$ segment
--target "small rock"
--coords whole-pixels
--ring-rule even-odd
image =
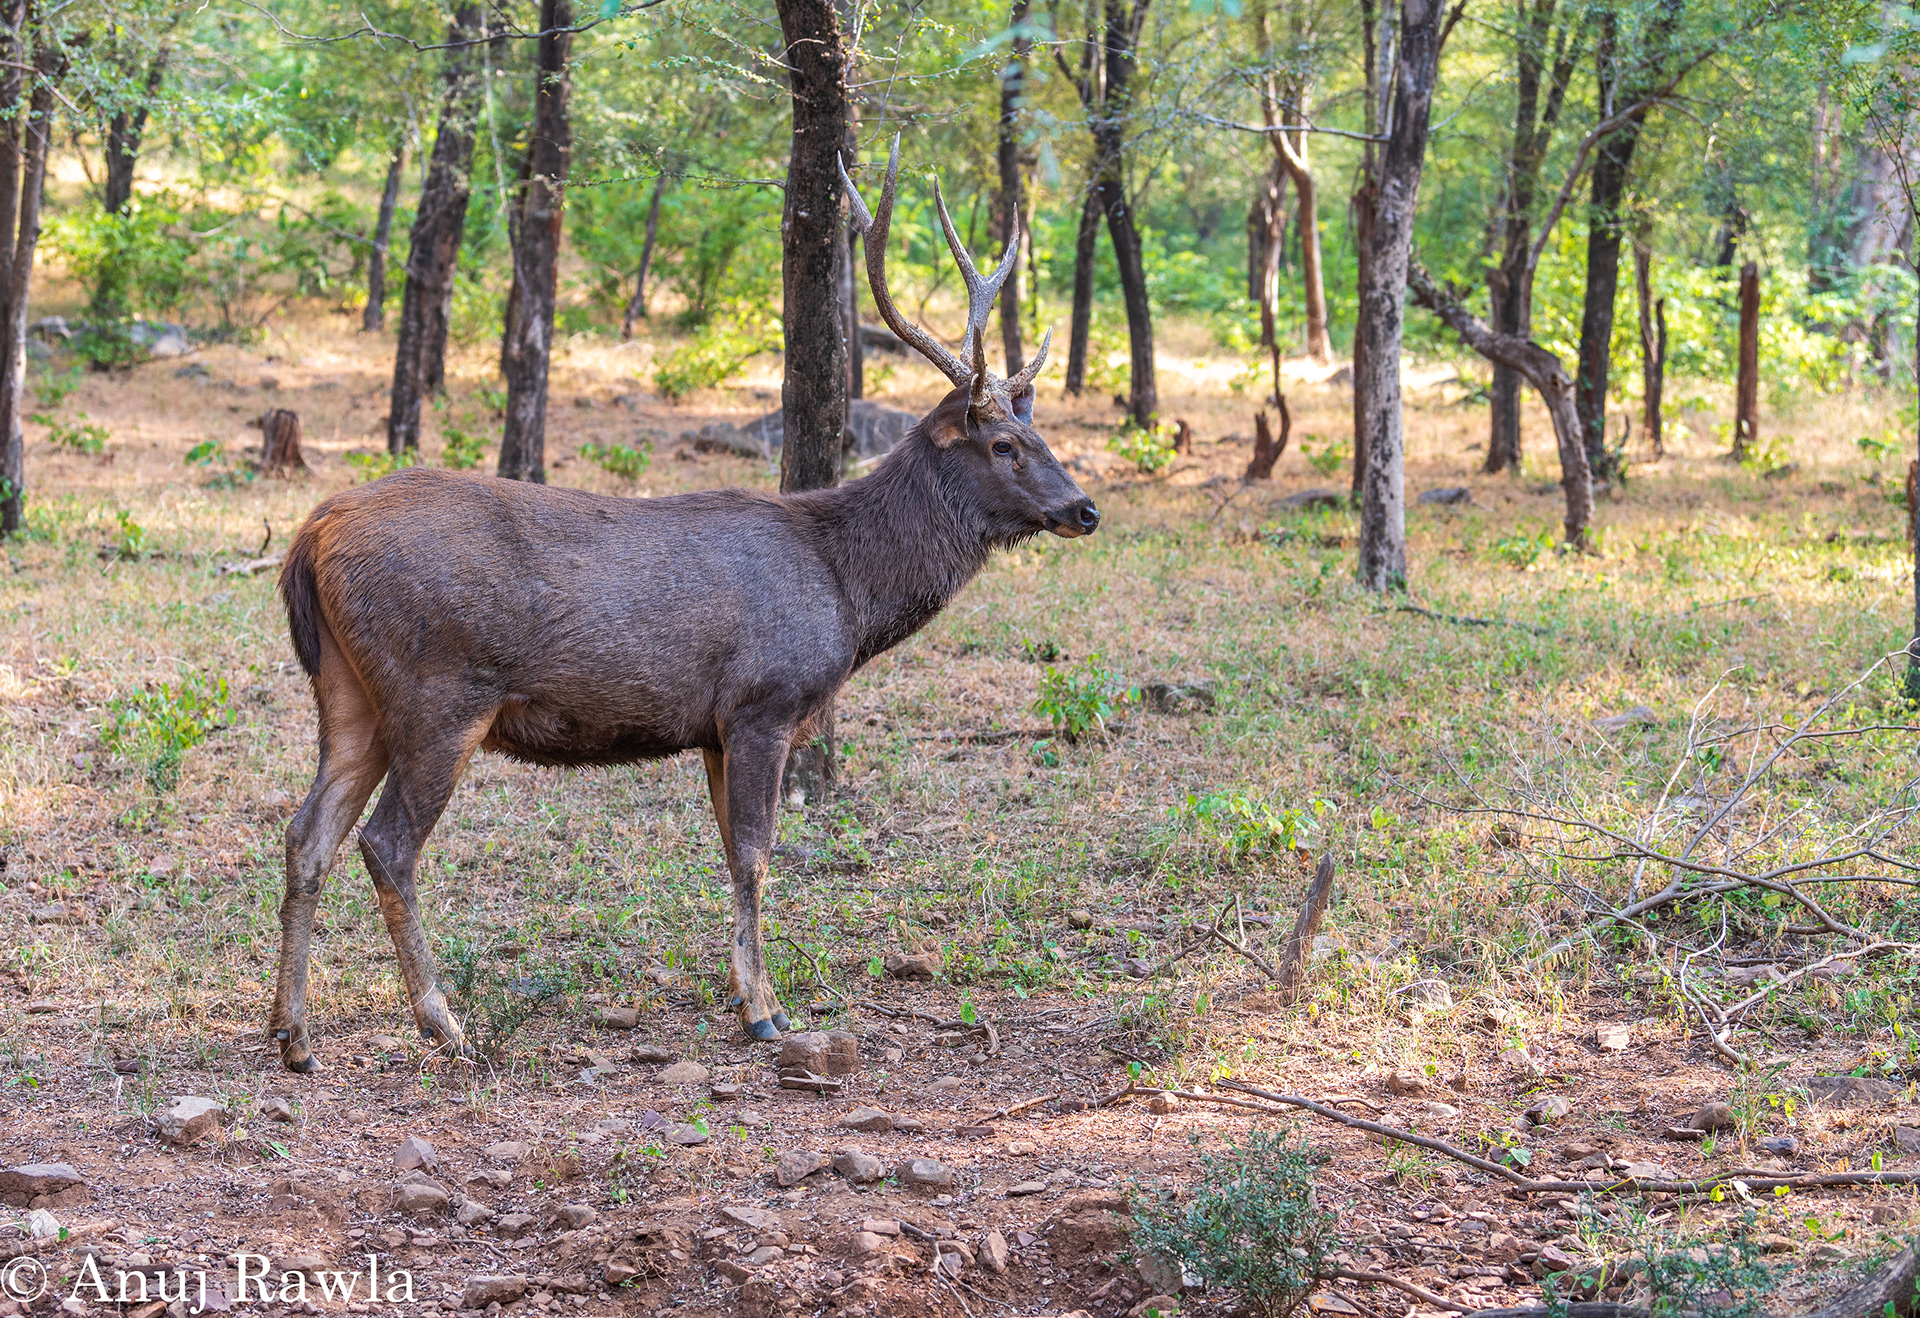
[[[1722,1101],[1712,1101],[1703,1104],[1693,1115],[1687,1124],[1693,1129],[1705,1132],[1712,1132],[1735,1129],[1736,1121],[1730,1105]]]
[[[1795,1251],[1797,1247],[1794,1241],[1787,1236],[1775,1233],[1762,1233],[1755,1238],[1755,1242],[1764,1253],[1785,1253]]]
[[[1417,498],[1419,504],[1450,506],[1470,504],[1473,502],[1470,488],[1465,487],[1442,487],[1422,491]]]
[[[435,1183],[423,1178],[419,1180],[399,1183],[394,1188],[392,1202],[395,1211],[412,1216],[423,1216],[444,1211],[450,1205],[451,1197],[447,1191]]]
[[[528,1279],[522,1275],[476,1275],[468,1278],[461,1294],[461,1308],[468,1310],[484,1309],[495,1303],[503,1307],[515,1303],[527,1293]]]
[[[1570,1101],[1561,1095],[1550,1095],[1541,1098],[1525,1110],[1523,1115],[1530,1124],[1537,1126],[1550,1125],[1571,1113],[1573,1109]]]
[[[900,1170],[900,1179],[903,1183],[917,1188],[944,1191],[951,1189],[954,1183],[954,1173],[943,1164],[933,1159],[916,1158],[908,1160]]]
[[[1067,912],[1067,921],[1070,927],[1080,930],[1085,930],[1091,928],[1093,924],[1093,916],[1091,912],[1083,908],[1073,908]]]
[[[1517,1069],[1521,1069],[1537,1075],[1544,1072],[1544,1064],[1526,1048],[1521,1046],[1512,1046],[1501,1050],[1499,1057],[1502,1062]]]
[[[1798,1138],[1789,1136],[1762,1137],[1755,1145],[1759,1150],[1777,1157],[1793,1157],[1801,1151],[1801,1142]]]
[[[1543,1278],[1549,1274],[1572,1271],[1579,1266],[1579,1260],[1553,1244],[1545,1244],[1539,1251],[1532,1270],[1535,1278]]]
[[[1145,979],[1153,974],[1153,963],[1143,958],[1136,957],[1127,959],[1122,962],[1122,969],[1131,977],[1137,979]]]
[[[779,1070],[799,1070],[822,1076],[836,1077],[851,1074],[860,1068],[859,1043],[858,1037],[846,1030],[806,1031],[792,1034],[783,1039],[777,1062]]]
[[[1009,1156],[1022,1157],[1036,1155],[1038,1146],[1032,1141],[1020,1140],[1011,1140],[1006,1147],[1006,1152]]]
[[[1396,992],[1406,997],[1411,1005],[1427,1010],[1439,1011],[1451,1009],[1454,1005],[1449,986],[1439,979],[1423,979],[1405,986]]]
[[[1171,1318],[1179,1312],[1179,1301],[1174,1297],[1166,1295],[1155,1295],[1140,1302],[1129,1311],[1129,1318]]]
[[[494,1221],[494,1232],[503,1239],[516,1240],[531,1234],[537,1224],[533,1214],[522,1212],[503,1214]]]
[[[473,1227],[485,1224],[495,1216],[494,1212],[491,1208],[477,1200],[467,1198],[460,1201],[455,1213],[456,1219],[462,1226]]]
[[[1415,1098],[1425,1097],[1430,1090],[1426,1078],[1413,1071],[1397,1070],[1389,1075],[1387,1082],[1388,1089],[1397,1096]]]
[[[1883,1226],[1895,1224],[1904,1220],[1904,1215],[1901,1209],[1891,1204],[1880,1204],[1872,1207],[1869,1211],[1869,1218],[1873,1224]]]
[[[893,1242],[879,1234],[863,1230],[854,1233],[850,1247],[850,1255],[855,1258],[864,1258],[889,1252]]]
[[[1158,1115],[1166,1115],[1179,1111],[1180,1101],[1175,1095],[1167,1092],[1158,1092],[1151,1096],[1148,1102],[1148,1107],[1151,1112]]]
[[[698,1085],[706,1083],[709,1077],[709,1069],[703,1065],[689,1060],[682,1060],[666,1067],[659,1073],[658,1078],[663,1083],[674,1085]]]
[[[1656,723],[1660,720],[1655,712],[1645,705],[1638,705],[1621,713],[1596,718],[1592,720],[1593,726],[1604,732],[1618,732],[1635,725]]]
[[[707,1143],[710,1138],[709,1133],[692,1124],[684,1123],[677,1123],[669,1126],[665,1137],[669,1143],[683,1147],[692,1147]]]
[[[523,1141],[511,1140],[498,1142],[488,1146],[483,1151],[485,1156],[494,1161],[510,1167],[515,1166],[524,1161],[531,1155],[531,1146]]]
[[[0,1171],[0,1203],[23,1208],[69,1207],[91,1199],[91,1191],[83,1176],[69,1164],[62,1163],[19,1164]]]
[[[885,1177],[885,1166],[879,1158],[859,1150],[844,1150],[833,1156],[832,1169],[853,1184],[874,1184]]]
[[[1008,1261],[1008,1246],[1004,1237],[997,1229],[986,1233],[980,1244],[979,1258],[982,1264],[990,1271],[996,1274],[1006,1273]]]
[[[888,976],[893,979],[915,981],[932,981],[939,969],[939,959],[937,954],[927,953],[908,954],[890,953],[884,957],[883,964]]]
[[[1814,1246],[1809,1252],[1809,1258],[1813,1263],[1826,1264],[1839,1262],[1854,1258],[1853,1251],[1833,1242],[1823,1242]]]
[[[1617,1173],[1625,1178],[1636,1181],[1662,1181],[1671,1179],[1671,1174],[1665,1167],[1645,1161],[1629,1163]]]
[[[1920,1128],[1897,1124],[1893,1129],[1893,1139],[1896,1147],[1903,1153],[1920,1153]]]
[[[283,1097],[274,1096],[264,1099],[260,1106],[260,1116],[265,1120],[283,1123],[291,1123],[295,1121],[295,1115],[289,1101]]]
[[[51,999],[31,1000],[26,1007],[26,1014],[31,1015],[43,1015],[56,1013],[59,1009],[59,1005],[57,1001]]]
[[[1600,1050],[1618,1052],[1627,1050],[1631,1043],[1631,1032],[1628,1026],[1620,1025],[1601,1025],[1596,1028],[1596,1043]]]
[[[887,1112],[868,1106],[856,1108],[840,1117],[836,1124],[846,1129],[866,1133],[888,1133],[894,1128],[894,1120]]]
[[[191,1096],[177,1098],[155,1117],[156,1130],[165,1141],[176,1145],[189,1145],[201,1140],[226,1122],[227,1109],[215,1100]]]
[[[912,1134],[925,1133],[925,1124],[919,1118],[895,1114],[893,1118],[893,1129],[895,1133]]]
[[[638,1010],[631,1007],[609,1007],[603,1006],[595,1010],[591,1022],[596,1028],[627,1031],[635,1029],[638,1024]]]
[[[747,1266],[754,1268],[763,1267],[785,1256],[785,1249],[772,1245],[764,1245],[756,1248],[743,1260]]]
[[[814,1151],[797,1151],[789,1151],[781,1157],[776,1167],[775,1178],[780,1187],[789,1188],[798,1184],[807,1177],[830,1166],[831,1161],[825,1154]]]
[[[720,1209],[720,1216],[737,1226],[756,1231],[765,1231],[779,1229],[779,1219],[772,1213],[766,1210],[745,1206],[727,1206]]]
[[[1419,1110],[1421,1114],[1432,1120],[1446,1122],[1457,1120],[1460,1115],[1460,1109],[1444,1102],[1428,1101],[1420,1105]]]
[[[26,1225],[31,1238],[37,1240],[57,1238],[62,1228],[56,1216],[45,1209],[32,1209],[26,1215]]]
[[[897,1220],[887,1219],[867,1219],[862,1222],[860,1229],[865,1232],[888,1237],[897,1237],[901,1235],[901,1226]]]
[[[367,1045],[370,1051],[376,1054],[384,1054],[402,1052],[405,1048],[404,1042],[398,1037],[388,1034],[377,1034],[370,1037]]]
[[[1043,1181],[1025,1181],[1010,1186],[1007,1191],[1008,1197],[1021,1197],[1043,1193],[1047,1187]]]
[[[430,1143],[418,1136],[409,1136],[395,1152],[393,1163],[396,1170],[401,1171],[420,1169],[432,1170],[437,1168],[438,1162],[437,1157]]]
[[[555,1220],[570,1229],[579,1229],[592,1224],[598,1217],[597,1209],[585,1204],[573,1203],[560,1206],[555,1211]]]
[[[1897,1092],[1895,1086],[1887,1080],[1870,1077],[1840,1076],[1810,1076],[1799,1082],[1808,1091],[1811,1102],[1825,1105],[1863,1107],[1880,1105],[1891,1101]]]
[[[819,1075],[802,1070],[795,1070],[780,1075],[778,1083],[782,1089],[823,1094],[838,1094],[844,1086],[843,1080]]]
[[[662,1045],[649,1043],[636,1045],[629,1051],[629,1060],[637,1064],[661,1064],[673,1062],[681,1055],[675,1050]]]
[[[754,1275],[752,1270],[740,1262],[730,1259],[722,1259],[715,1263],[715,1271],[723,1280],[736,1284],[743,1283]]]

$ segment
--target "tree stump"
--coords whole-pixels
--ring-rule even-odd
[[[1270,479],[1274,465],[1287,448],[1291,423],[1290,412],[1283,396],[1279,401],[1280,430],[1277,440],[1273,435],[1265,409],[1258,411],[1255,419],[1256,435],[1253,454],[1245,475],[1246,481]]]
[[[301,445],[303,432],[299,415],[288,409],[275,408],[265,413],[260,421],[264,437],[261,465],[262,471],[272,475],[290,475],[296,472],[307,473],[311,470],[304,458]]]

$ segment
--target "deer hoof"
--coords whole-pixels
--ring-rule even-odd
[[[779,1022],[784,1023],[785,1017],[779,1017],[769,1020],[746,1022],[746,1030],[756,1041],[775,1041],[781,1037],[782,1030]]]
[[[784,1033],[792,1029],[790,1020],[784,1012],[776,1011],[772,1018],[772,1024],[777,1031]]]

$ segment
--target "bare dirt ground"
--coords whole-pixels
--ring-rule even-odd
[[[1498,1176],[1302,1115],[1346,1271],[1390,1274],[1466,1310],[1539,1301],[1547,1272],[1600,1276],[1604,1295],[1637,1295],[1629,1260],[1727,1238],[1752,1216],[1781,1313],[1842,1289],[1909,1239],[1910,1188],[1608,1192],[1620,1177],[1766,1176],[1916,1166],[1910,959],[1902,953],[1783,989],[1740,1037],[1760,1065],[1735,1075],[1704,1040],[1657,938],[1577,936],[1591,917],[1541,838],[1462,811],[1458,780],[1565,783],[1596,818],[1640,818],[1677,752],[1707,798],[1732,770],[1685,738],[1696,704],[1727,730],[1804,715],[1902,640],[1909,579],[1893,470],[1854,443],[1893,425],[1893,405],[1863,392],[1779,412],[1769,433],[1796,430],[1795,471],[1769,479],[1718,458],[1709,401],[1678,411],[1676,453],[1600,504],[1600,553],[1568,559],[1537,543],[1559,519],[1551,474],[1477,475],[1485,415],[1446,366],[1412,373],[1410,491],[1464,486],[1468,503],[1412,506],[1415,602],[1440,614],[1526,623],[1471,627],[1383,606],[1349,588],[1353,515],[1286,503],[1309,488],[1344,490],[1345,389],[1296,381],[1294,444],[1270,485],[1241,486],[1251,406],[1227,387],[1241,367],[1173,335],[1165,394],[1201,437],[1194,453],[1149,477],[1106,452],[1116,413],[1043,391],[1040,426],[1107,514],[1099,537],[1005,554],[924,634],[859,674],[843,700],[840,794],[785,819],[769,911],[783,995],[798,1020],[856,1036],[860,1060],[834,1095],[781,1089],[774,1048],[747,1043],[723,1009],[725,877],[697,766],[682,760],[572,776],[488,759],[471,769],[422,864],[428,923],[454,996],[493,1062],[429,1058],[416,1046],[360,860],[345,847],[326,897],[315,967],[316,1078],[282,1074],[263,1032],[277,943],[280,829],[312,772],[311,705],[287,645],[271,574],[226,571],[276,551],[316,500],[363,477],[346,455],[378,452],[389,346],[318,314],[266,341],[83,379],[59,410],[111,432],[103,454],[57,450],[34,428],[34,534],[6,548],[0,626],[0,1164],[69,1163],[84,1188],[37,1187],[66,1237],[0,1244],[73,1277],[92,1247],[106,1268],[212,1267],[231,1298],[240,1253],[274,1259],[272,1314],[369,1307],[278,1287],[285,1269],[409,1271],[408,1313],[509,1307],[645,1314],[1127,1314],[1171,1279],[1130,1257],[1129,1228],[1262,1117],[1221,1103],[1112,1097],[1130,1084],[1229,1096],[1228,1078],[1322,1099],[1594,1189],[1512,1197]],[[634,495],[775,479],[765,462],[698,451],[680,435],[777,405],[773,367],[672,409],[647,391],[652,348],[577,337],[556,367],[551,479]],[[1250,961],[1212,947],[1153,972],[1234,897],[1251,946],[1274,956],[1321,850],[1338,858],[1341,881],[1300,1002],[1284,1007]],[[1758,905],[1704,900],[1675,910],[1673,934],[1732,920],[1712,959],[1728,985],[1849,946]],[[1067,743],[1029,708],[1047,665],[1205,690],[1168,708],[1124,703],[1105,734]],[[1807,767],[1833,828],[1908,799],[1912,744],[1896,731]],[[191,679],[229,683],[212,729],[173,760],[108,733],[136,698]],[[316,473],[298,482],[245,479],[247,423],[270,405],[301,412]],[[465,353],[426,450],[437,461],[447,430],[489,431],[487,351]],[[1317,1313],[1446,1311],[1381,1284],[1332,1280],[1313,1299]],[[1896,941],[1910,915],[1897,885],[1846,898],[1846,918]],[[219,1099],[226,1118],[183,1146],[156,1130],[179,1096]],[[881,1179],[864,1185],[830,1166],[782,1186],[782,1159],[856,1152],[879,1159]],[[578,454],[647,438],[653,464],[626,482]],[[881,399],[919,409],[934,399],[931,372],[898,364]],[[1888,681],[1849,696],[1851,721],[1903,725]],[[1730,1125],[1695,1143],[1666,1137],[1711,1100]],[[1235,1313],[1237,1296],[1193,1287],[1183,1313]],[[891,978],[887,955],[930,957],[931,983]],[[1632,876],[1596,863],[1583,881],[1612,901]],[[1591,720],[1644,704],[1650,721],[1601,732]],[[837,1124],[859,1106],[889,1114],[890,1132]],[[1568,1111],[1535,1126],[1524,1111],[1556,1095]],[[182,464],[207,439],[228,456]]]

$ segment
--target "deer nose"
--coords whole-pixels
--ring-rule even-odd
[[[1081,502],[1078,508],[1077,515],[1078,524],[1083,534],[1089,534],[1096,530],[1100,521],[1100,514],[1094,503],[1089,499]]]

